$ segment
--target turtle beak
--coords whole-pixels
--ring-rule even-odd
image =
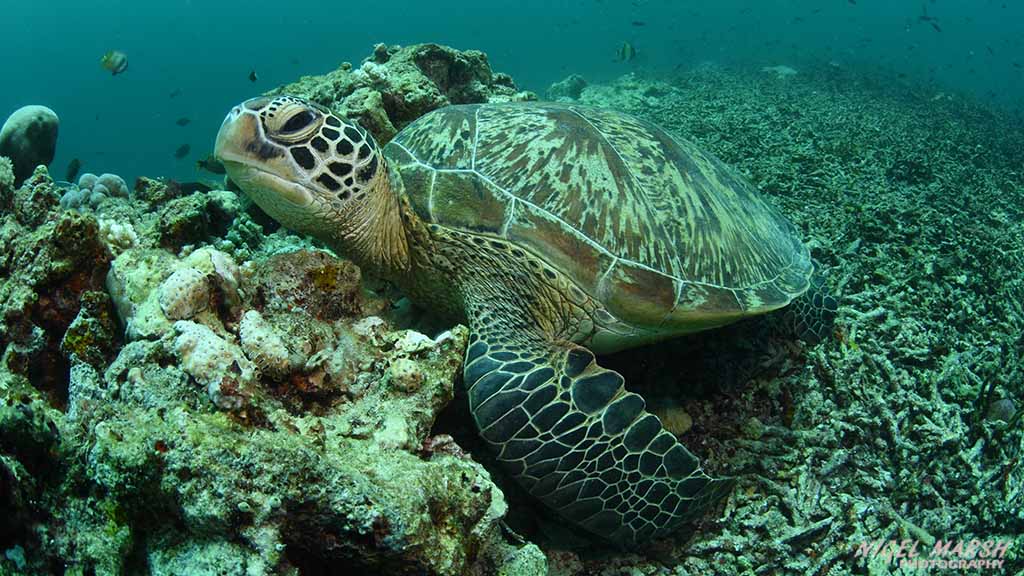
[[[283,155],[282,151],[276,150],[269,144],[261,145],[262,139],[258,126],[259,122],[258,117],[254,114],[244,111],[241,106],[236,106],[231,110],[222,123],[215,142],[214,154],[217,159],[223,162],[242,162],[265,161],[273,157]]]
[[[262,208],[272,215],[276,211],[264,204],[280,204],[281,199],[298,208],[310,205],[314,201],[309,191],[300,184],[302,177],[294,172],[286,157],[284,148],[272,143],[263,135],[257,113],[250,110],[247,102],[232,109],[223,122],[217,135],[213,154],[224,166],[228,176]]]

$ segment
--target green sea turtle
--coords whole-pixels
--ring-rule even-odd
[[[643,398],[624,389],[622,376],[595,363],[595,355],[723,325],[785,306],[814,287],[812,260],[789,222],[716,158],[646,122],[622,113],[574,105],[521,103],[450,106],[419,117],[381,150],[367,131],[320,106],[295,97],[253,98],[230,110],[217,136],[215,153],[229,175],[265,212],[294,230],[319,237],[374,275],[392,280],[418,302],[469,324],[471,334],[464,365],[464,383],[475,424],[502,464],[529,493],[584,529],[623,545],[635,545],[663,535],[703,512],[732,482],[707,476],[693,455],[646,410]],[[835,302],[814,288],[794,314],[808,337],[828,330]]]

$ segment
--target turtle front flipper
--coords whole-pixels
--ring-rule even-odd
[[[599,367],[589,349],[564,341],[551,341],[542,336],[486,320],[474,323],[463,375],[473,416],[483,438],[497,450],[497,458],[527,491],[571,521],[594,533],[621,545],[634,545],[665,535],[683,523],[699,516],[732,486],[732,479],[712,479],[703,472],[697,459],[663,427],[657,417],[644,410],[645,402],[639,395],[625,391],[621,374]]]

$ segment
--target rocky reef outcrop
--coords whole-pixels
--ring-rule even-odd
[[[468,335],[462,326],[426,334],[403,325],[387,289],[369,290],[357,267],[316,244],[280,228],[243,197],[230,190],[193,190],[167,180],[140,178],[131,189],[117,175],[83,175],[78,184],[55,183],[42,166],[17,186],[13,163],[0,156],[0,509],[0,571],[43,575],[59,565],[66,574],[313,574],[334,571],[400,574],[540,574],[547,569],[544,554],[505,528],[506,500],[485,469],[448,436],[434,431],[435,419],[453,399]],[[377,68],[374,93],[394,103],[395,122],[408,122],[419,108],[517,94],[510,81],[491,72],[482,54],[430,46],[379,52],[360,70]],[[360,83],[347,94],[369,87],[366,72],[350,71]],[[396,103],[407,92],[410,109]]]
[[[12,160],[16,186],[29,177],[37,166],[42,165],[48,166],[52,161],[55,153],[60,119],[52,109],[40,105],[30,105],[19,108],[10,115],[0,129],[0,155]]]
[[[8,165],[0,162],[0,194],[22,209],[4,213],[0,236],[3,365],[0,374],[0,501],[9,512],[0,523],[0,566],[24,573],[45,573],[56,558],[75,574],[179,574],[201,569],[228,574],[304,574],[339,569],[401,574],[537,573],[546,563],[539,549],[510,540],[500,524],[508,505],[486,470],[466,455],[450,438],[431,433],[435,417],[452,399],[468,333],[460,326],[433,337],[393,326],[387,300],[364,290],[358,267],[283,231],[242,242],[250,221],[242,200],[229,191],[198,192],[176,198],[183,222],[198,220],[214,204],[224,207],[225,226],[191,225],[168,244],[162,208],[130,194],[61,207],[58,190],[43,168],[12,193]],[[174,194],[153,190],[169,184],[150,180],[139,185],[151,199]],[[113,232],[116,228],[133,230],[128,241]]]
[[[431,110],[450,104],[536,100],[534,93],[518,90],[510,75],[493,72],[485,53],[474,50],[462,51],[438,44],[420,44],[402,47],[377,44],[373,54],[356,67],[344,62],[339,69],[322,76],[304,77],[296,82],[276,89],[270,94],[290,94],[303,97],[329,107],[368,129],[380,143],[384,144],[409,123]]]

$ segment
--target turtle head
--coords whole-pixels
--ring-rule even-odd
[[[365,130],[317,104],[291,96],[252,98],[231,109],[217,134],[214,155],[222,162],[229,177],[269,215],[291,229],[342,244],[355,244],[374,253],[349,255],[359,260],[388,260],[394,258],[396,232],[391,213],[397,202],[390,190],[385,162],[373,137]]]

